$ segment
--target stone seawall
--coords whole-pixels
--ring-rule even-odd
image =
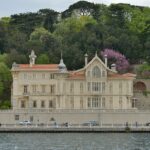
[[[110,127],[109,128],[107,127],[83,127],[77,128],[73,127],[65,128],[58,128],[60,127],[56,128],[42,127],[21,127],[17,128],[13,127],[10,128],[6,127],[8,128],[4,127],[1,127],[0,129],[0,133],[9,133],[7,132],[12,133],[99,133],[103,132],[108,133],[112,132],[117,133],[127,133],[131,132],[135,133],[144,132],[150,132],[150,127],[127,127],[129,128],[123,127],[117,127],[119,128],[113,127],[114,128]]]
[[[0,124],[19,124],[20,121],[29,120],[34,124],[51,124],[55,122],[58,124],[61,124],[67,122],[71,124],[81,124],[85,122],[93,120],[98,122],[100,124],[115,124],[117,125],[122,124],[126,124],[126,123],[134,125],[135,124],[145,124],[150,122],[150,111],[141,111],[134,109],[136,110],[56,110],[52,111],[48,110],[10,110],[0,111]]]

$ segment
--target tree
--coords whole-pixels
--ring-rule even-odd
[[[62,17],[64,18],[69,17],[71,17],[72,14],[75,13],[75,15],[84,16],[88,16],[92,15],[92,14],[94,11],[95,6],[94,3],[92,3],[85,1],[80,1],[76,3],[75,2],[72,6],[71,4],[70,6],[67,10],[62,13]]]
[[[12,79],[11,74],[9,69],[4,63],[0,63],[0,99],[1,101],[8,100],[8,97],[10,100],[10,95],[11,83]]]
[[[116,64],[116,68],[118,72],[119,71],[121,73],[122,73],[126,72],[129,68],[129,63],[126,58],[125,56],[118,52],[114,50],[110,49],[105,49],[105,50],[101,52],[101,54],[104,60],[105,55],[107,55],[108,61],[109,66],[114,63]]]
[[[27,34],[28,37],[32,31],[33,33],[33,31],[36,27],[40,27],[42,24],[43,19],[42,16],[37,13],[33,13],[29,12],[30,13],[23,13],[12,15],[11,16],[10,25],[13,30],[17,30],[16,29],[26,34]]]
[[[54,24],[57,23],[58,17],[58,15],[59,13],[53,10],[49,9],[41,9],[40,8],[39,13],[43,18],[43,27],[49,31],[52,32],[54,31]]]
[[[9,68],[11,68],[13,63],[15,62],[19,64],[22,64],[27,63],[27,59],[25,55],[23,54],[21,54],[14,49],[13,48],[10,52],[10,53],[7,54],[7,58],[6,63]]]
[[[27,40],[27,35],[25,33],[21,32],[18,30],[13,30],[9,31],[6,35],[6,39],[7,39],[5,42],[5,49],[7,50],[4,50],[8,53],[12,50],[10,49],[15,49],[17,51],[21,53],[26,53],[27,51],[26,46],[27,42],[28,38]]]
[[[36,29],[30,34],[30,40],[36,40],[40,41],[42,36],[46,35],[50,35],[50,32],[49,31],[42,27],[38,28],[34,28]]]
[[[37,59],[36,63],[39,64],[49,64],[49,59],[47,54],[41,54],[41,55],[37,57]]]
[[[0,53],[2,53],[6,50],[4,50],[5,39],[6,33],[6,29],[3,22],[0,20]]]

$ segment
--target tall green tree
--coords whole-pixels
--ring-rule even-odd
[[[11,74],[9,69],[4,63],[0,63],[0,100],[2,101],[6,100],[10,100],[10,96],[11,94],[10,93],[11,85],[12,77],[11,79]]]

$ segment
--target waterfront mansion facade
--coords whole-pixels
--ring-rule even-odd
[[[60,109],[74,110],[88,109],[92,110],[99,109],[124,109],[128,110],[131,109],[135,109],[133,98],[133,80],[135,79],[135,75],[130,73],[122,74],[117,73],[115,64],[112,64],[111,68],[108,67],[107,62],[107,55],[103,63],[96,53],[95,56],[92,60],[88,62],[88,56],[89,55],[85,54],[85,66],[78,70],[72,71],[68,71],[66,66],[64,63],[62,57],[59,64],[35,64],[36,55],[33,50],[29,57],[30,59],[29,64],[19,64],[13,63],[11,71],[13,79],[11,99],[12,106],[13,110],[24,109],[24,110],[29,109],[31,110],[36,109],[48,109],[52,111]]]

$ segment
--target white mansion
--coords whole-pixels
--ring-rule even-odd
[[[30,64],[18,64],[14,63],[11,70],[13,78],[12,92],[11,99],[13,110],[24,109],[28,109],[32,110],[39,109],[59,110],[84,110],[109,109],[113,110],[120,109],[126,110],[133,109],[135,103],[132,101],[133,95],[133,80],[135,79],[135,75],[130,73],[122,74],[118,74],[115,67],[115,64],[112,64],[111,70],[107,65],[107,55],[104,63],[95,53],[95,56],[89,63],[87,53],[85,56],[85,64],[84,68],[74,71],[68,71],[64,63],[62,57],[59,64],[35,64],[36,54],[35,56],[34,51],[32,51],[30,57]]]

